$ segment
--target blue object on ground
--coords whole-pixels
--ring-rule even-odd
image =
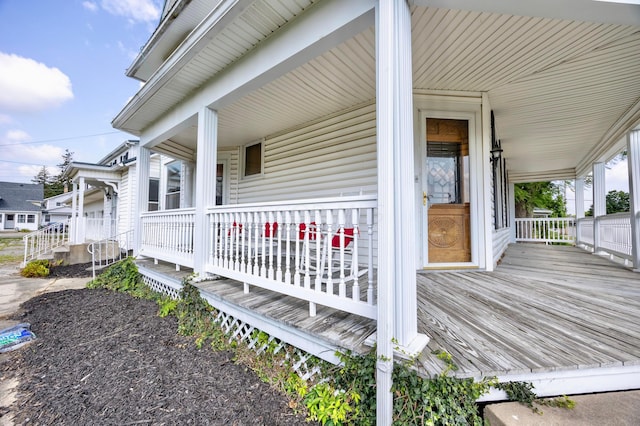
[[[30,329],[30,323],[21,323],[6,329],[0,330],[0,353],[6,352],[17,349],[35,339],[36,337],[34,333]]]

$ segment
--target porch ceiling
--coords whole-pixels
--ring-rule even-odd
[[[414,89],[418,91],[458,91],[487,92],[496,118],[497,137],[501,140],[511,179],[517,181],[568,177],[588,171],[592,161],[608,159],[618,149],[625,131],[640,121],[640,25],[620,25],[416,6],[412,8]],[[372,27],[219,110],[219,139],[222,146],[233,146],[249,142],[362,103],[373,102],[375,98],[375,33]],[[192,93],[221,68],[221,61],[230,51],[247,51],[248,47],[237,47],[238,40],[252,40],[254,47],[267,31],[258,36],[252,28],[256,19],[265,25],[269,20],[265,14],[254,7],[241,14],[224,35],[216,38],[179,73],[158,90],[127,122],[140,131]],[[190,127],[171,137],[171,144],[195,150],[195,122]],[[296,16],[280,17],[284,23]]]

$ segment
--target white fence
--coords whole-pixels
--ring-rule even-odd
[[[374,211],[377,204],[376,199],[369,196],[353,196],[334,199],[252,205],[238,205],[212,208],[207,211],[209,237],[206,271],[244,282],[246,293],[254,285],[284,294],[309,301],[310,315],[315,316],[316,303],[371,318],[376,318],[373,283],[374,277],[373,261]]]
[[[574,218],[517,218],[515,221],[516,235],[516,242],[533,242],[556,243],[566,243],[573,244],[576,236],[576,226]]]

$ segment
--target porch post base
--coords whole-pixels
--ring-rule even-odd
[[[407,360],[413,359],[419,356],[430,341],[430,336],[420,333],[418,333],[408,345],[401,345],[397,342],[393,342],[394,357]],[[372,347],[377,341],[377,333],[374,333],[365,340],[365,345]]]

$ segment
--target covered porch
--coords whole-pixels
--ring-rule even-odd
[[[637,274],[619,264],[575,247],[525,243],[510,244],[497,268],[492,272],[462,270],[417,272],[418,332],[430,335],[430,342],[417,359],[422,374],[438,374],[444,366],[433,353],[442,349],[451,354],[459,370],[453,374],[462,377],[496,376],[502,381],[519,380],[533,382],[539,395],[573,394],[639,388],[640,380],[640,279]],[[279,339],[289,341],[321,358],[334,362],[334,351],[348,349],[360,354],[369,351],[375,339],[376,321],[328,307],[318,307],[316,316],[310,317],[308,304],[297,298],[257,288],[245,294],[243,282],[222,278],[197,283],[204,297],[214,306],[232,316],[235,322],[258,327]],[[148,276],[172,277],[175,287],[191,270],[177,271],[169,264],[140,261],[139,265]],[[488,400],[505,398],[498,391],[484,397]]]

